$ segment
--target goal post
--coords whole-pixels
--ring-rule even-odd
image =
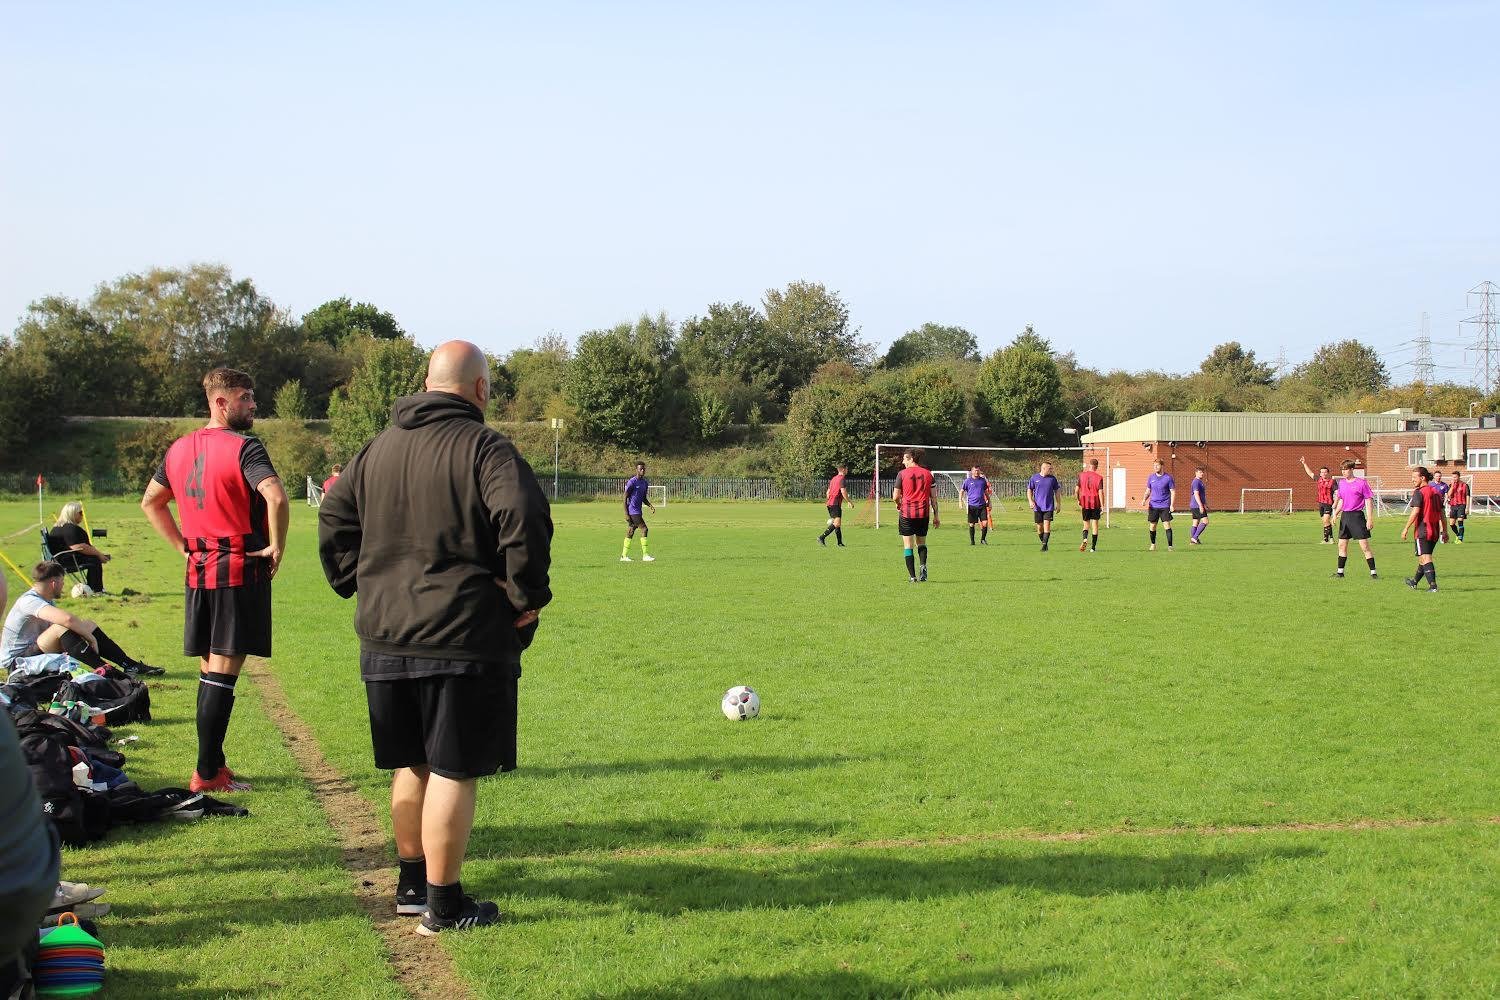
[[[882,493],[882,478],[887,479],[886,494],[893,485],[891,475],[882,471],[882,462],[890,461],[892,452],[899,461],[901,451],[910,448],[922,452],[928,457],[935,479],[951,484],[955,496],[973,464],[978,464],[992,487],[996,509],[1001,509],[1001,501],[1006,499],[1026,501],[1026,481],[1043,460],[1073,460],[1081,466],[1084,454],[1091,449],[1083,446],[1031,447],[1010,447],[897,443],[877,443],[875,447],[872,487],[876,529],[881,527],[882,503],[889,501],[889,496]],[[1101,498],[1105,527],[1109,526],[1113,503],[1109,448],[1103,450],[1104,468],[1101,472],[1104,482]],[[1058,477],[1067,497],[1075,495],[1073,478],[1067,474]],[[965,465],[963,469],[951,469],[955,465]]]
[[[660,499],[653,499],[653,504],[659,508],[664,508],[667,504],[667,487],[664,485],[648,485],[648,497]]]
[[[1293,488],[1241,488],[1239,513],[1256,512],[1274,512],[1288,514],[1293,513]]]
[[[313,476],[306,476],[306,484],[305,495],[307,506],[315,508],[320,507],[324,494],[322,487],[314,481]]]

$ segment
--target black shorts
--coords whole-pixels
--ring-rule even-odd
[[[1363,510],[1341,512],[1338,536],[1341,540],[1367,540],[1372,536]]]
[[[1041,524],[1045,522],[1049,522],[1055,519],[1055,511],[1042,511],[1038,510],[1034,512],[1034,523]]]
[[[976,524],[987,519],[988,507],[983,505],[967,505],[967,522],[970,524]]]
[[[1158,521],[1170,523],[1173,518],[1170,508],[1148,507],[1148,522],[1155,525]]]
[[[1208,515],[1208,512],[1200,508],[1190,508],[1190,517],[1195,520],[1200,520],[1207,519]]]
[[[903,537],[924,537],[928,534],[929,516],[915,517],[899,516],[898,521],[898,533]]]
[[[1320,516],[1331,516],[1333,512],[1333,504],[1318,503],[1318,512]]]
[[[827,513],[830,518],[842,518],[842,511],[841,504],[834,503],[836,504],[828,504],[826,507]]]
[[[389,770],[404,767],[426,767],[441,776],[457,780],[478,778],[517,767],[517,717],[519,665],[493,664],[493,670],[470,676],[435,676],[366,682],[370,727],[376,767]]]
[[[1415,539],[1415,551],[1416,555],[1421,556],[1425,555],[1430,556],[1434,551],[1438,542],[1438,538],[1427,539],[1418,534]]]
[[[626,525],[631,529],[638,528],[647,529],[647,525],[642,514],[626,514]]]
[[[1462,519],[1467,517],[1467,504],[1454,504],[1449,507],[1449,517],[1452,519]]]
[[[1102,515],[1102,508],[1098,507],[1086,507],[1080,509],[1082,521],[1097,521],[1101,519]]]
[[[228,656],[253,655],[267,657],[272,654],[272,606],[270,581],[236,587],[222,588],[185,588],[184,655],[203,658],[211,653]]]

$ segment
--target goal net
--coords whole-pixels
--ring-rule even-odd
[[[306,502],[308,506],[316,508],[320,507],[324,492],[321,486],[317,484],[311,476],[306,476]]]
[[[1082,466],[1085,448],[1079,446],[1031,448],[880,443],[875,446],[874,473],[869,485],[876,528],[893,519],[890,495],[901,466],[902,452],[910,447],[923,454],[921,464],[933,471],[936,497],[939,503],[962,503],[961,484],[975,465],[990,483],[994,511],[1025,508],[1030,476],[1037,472],[1043,461],[1051,462],[1059,484],[1058,510],[1062,512],[1075,503],[1077,475]],[[1111,505],[1108,449],[1102,455],[1100,471],[1105,479],[1103,500],[1106,526]]]
[[[667,487],[664,485],[650,485],[648,488],[648,495],[651,499],[653,504],[658,508],[664,508],[667,504]]]
[[[1293,488],[1241,488],[1239,513],[1254,512],[1273,512],[1291,514],[1293,510]]]

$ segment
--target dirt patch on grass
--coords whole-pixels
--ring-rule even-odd
[[[354,880],[356,899],[381,938],[397,982],[414,998],[468,998],[473,995],[457,974],[449,956],[436,940],[415,934],[415,919],[398,917],[394,914],[395,881],[394,861],[374,807],[362,797],[354,785],[325,759],[310,729],[292,709],[278,680],[262,660],[247,660],[244,672],[254,678],[264,711],[276,725],[340,843],[343,864]]]

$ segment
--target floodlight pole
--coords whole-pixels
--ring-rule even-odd
[[[556,501],[558,497],[559,487],[560,432],[566,423],[560,418],[553,417],[550,422],[554,433],[554,483],[553,500]]]

